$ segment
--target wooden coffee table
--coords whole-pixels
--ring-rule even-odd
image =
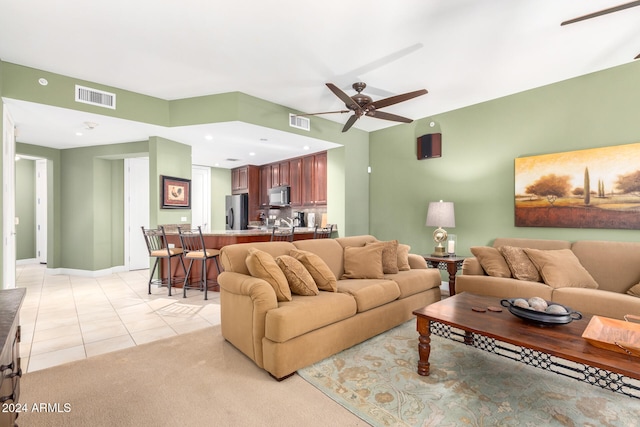
[[[540,326],[529,323],[511,314],[508,309],[500,306],[501,299],[470,294],[465,292],[445,299],[414,311],[413,314],[417,316],[417,330],[419,334],[419,351],[418,374],[425,376],[429,374],[430,365],[429,358],[431,350],[430,346],[431,322],[438,322],[464,331],[464,342],[469,345],[473,343],[473,333],[517,346],[537,351],[546,354],[636,379],[640,379],[640,358],[595,347],[581,337],[592,316],[582,312],[583,318],[564,325],[548,326]],[[488,310],[479,313],[471,308],[488,308],[488,307],[502,307],[502,312],[495,312]],[[598,381],[587,381],[595,384]]]

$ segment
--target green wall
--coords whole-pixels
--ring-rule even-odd
[[[16,168],[16,198],[16,215],[19,219],[19,223],[16,227],[16,259],[19,260],[36,258],[36,192],[35,161],[27,159],[21,159],[15,162]]]
[[[495,237],[515,237],[633,241],[640,240],[640,230],[532,228],[514,226],[514,159],[518,157],[640,142],[640,87],[638,80],[640,61],[629,64],[419,120],[409,125],[390,128],[371,133],[371,198],[370,209],[371,233],[381,238],[396,238],[411,245],[415,253],[431,253],[434,245],[431,234],[434,228],[425,226],[428,202],[442,200],[455,202],[456,227],[447,230],[458,237],[459,254],[468,255],[470,246],[490,244]],[[416,136],[442,131],[442,158],[416,160]],[[437,124],[433,129],[428,124],[432,119]]]
[[[211,225],[210,230],[224,230],[226,222],[225,214],[225,196],[230,194],[231,182],[231,174],[229,169],[211,168]]]

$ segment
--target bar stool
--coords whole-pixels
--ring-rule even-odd
[[[277,227],[273,227],[270,241],[281,241],[294,242],[294,232],[295,226],[289,229],[285,229]]]
[[[220,274],[219,258],[220,250],[216,249],[206,249],[200,225],[197,229],[191,229],[183,230],[180,226],[178,229],[181,245],[184,252],[184,258],[189,260],[189,264],[183,285],[183,297],[186,298],[186,291],[189,286],[189,278],[193,262],[196,261],[201,261],[202,267],[201,274],[201,278],[198,284],[198,288],[202,291],[204,290],[204,300],[208,299],[207,261],[213,258],[218,274]],[[217,284],[216,280],[211,282]]]
[[[182,248],[170,248],[166,236],[163,225],[156,229],[145,229],[143,225],[141,228],[145,239],[150,257],[155,258],[155,262],[149,278],[148,287],[148,293],[151,294],[151,285],[155,284],[159,286],[167,285],[168,289],[168,295],[171,296],[171,288],[174,281],[171,265],[171,258],[178,257],[185,273],[187,272],[182,256],[183,252]],[[168,271],[166,280],[160,276],[158,279],[153,279],[157,267],[161,259],[166,259]]]
[[[334,225],[332,224],[327,224],[325,227],[321,228],[318,226],[315,227],[314,232],[313,239],[330,238],[331,238],[332,233]]]

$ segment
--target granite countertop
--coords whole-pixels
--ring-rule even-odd
[[[21,288],[16,288],[14,289],[0,290],[0,345],[4,345],[7,341],[13,323],[19,311],[27,289]]]
[[[213,230],[202,234],[205,236],[250,236],[269,235],[273,232],[271,228],[254,228],[256,229],[238,230]],[[294,231],[295,234],[301,233],[313,233],[315,228],[305,227],[296,227]]]

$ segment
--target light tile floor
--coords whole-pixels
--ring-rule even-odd
[[[27,292],[20,314],[21,338],[20,350],[23,371],[30,372],[89,357],[201,329],[220,323],[219,292],[208,292],[209,301],[205,301],[203,294],[197,290],[188,290],[186,299],[182,297],[182,289],[175,289],[170,298],[167,294],[167,288],[152,287],[152,295],[148,295],[147,285],[149,270],[130,271],[97,278],[46,274],[46,266],[38,264],[17,265],[17,287],[26,288]]]

